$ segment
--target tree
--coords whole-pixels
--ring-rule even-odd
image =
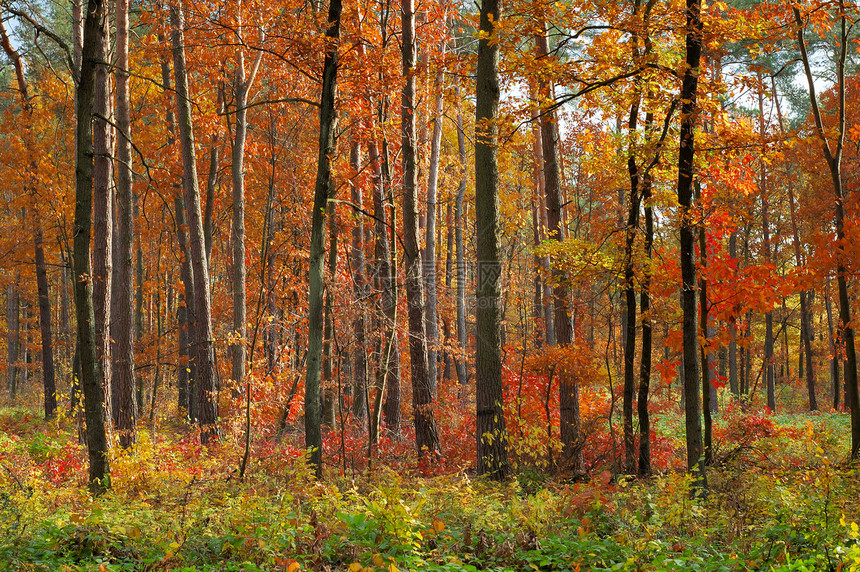
[[[102,381],[102,373],[97,352],[92,289],[93,285],[90,258],[90,244],[92,227],[93,159],[93,107],[97,67],[101,64],[98,55],[104,40],[105,21],[107,17],[102,0],[88,0],[85,14],[81,64],[78,81],[76,119],[76,156],[74,242],[75,303],[78,328],[78,344],[80,355],[81,386],[84,399],[89,467],[88,486],[95,495],[105,492],[110,487],[109,476],[108,446],[105,428],[105,402]]]
[[[477,66],[475,162],[477,254],[478,263],[476,345],[476,397],[478,474],[500,479],[505,477],[509,469],[507,457],[507,439],[503,409],[501,327],[501,272],[499,228],[498,111],[500,93],[499,82],[499,46],[494,39],[496,26],[501,20],[501,8],[498,0],[482,0],[480,14],[480,29]]]
[[[308,325],[308,352],[305,387],[305,446],[309,450],[310,461],[318,478],[322,476],[322,444],[320,402],[322,343],[323,275],[325,230],[328,202],[334,195],[331,162],[336,149],[336,137],[337,119],[335,104],[337,93],[337,75],[339,64],[339,45],[342,4],[341,0],[331,0],[328,12],[328,28],[325,35],[326,40],[319,111],[319,148],[312,217],[312,229],[309,262]]]
[[[697,352],[698,348],[696,309],[695,224],[692,202],[694,170],[696,107],[703,29],[700,0],[687,0],[686,5],[685,69],[680,97],[682,101],[677,191],[681,217],[680,229],[680,259],[682,276],[681,289],[681,306],[683,317],[683,389],[685,397],[685,421],[688,469],[696,474],[696,488],[707,489],[706,472],[702,457],[703,453]]]
[[[194,380],[197,406],[197,422],[201,429],[201,442],[206,443],[217,434],[217,400],[215,383],[214,346],[211,323],[211,307],[208,264],[206,259],[196,162],[194,154],[194,137],[185,53],[183,0],[176,0],[170,5],[171,39],[173,53],[178,127],[182,154],[185,207],[188,217],[190,263],[194,281],[195,337],[196,348],[195,357],[198,378]]]
[[[126,448],[135,443],[135,424],[138,414],[135,396],[135,371],[133,312],[134,307],[133,288],[133,207],[130,105],[129,98],[129,77],[128,0],[116,0],[115,5],[117,28],[116,94],[117,130],[116,201],[117,209],[115,258],[113,266],[111,335],[114,342],[112,359],[113,383],[113,417],[118,432],[121,447]]]

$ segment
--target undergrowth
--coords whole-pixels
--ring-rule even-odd
[[[847,420],[840,414],[757,416],[731,410],[719,417],[715,437],[715,465],[709,468],[709,495],[691,498],[689,476],[671,467],[648,479],[636,480],[614,474],[608,465],[587,480],[575,482],[521,467],[518,476],[502,484],[475,479],[462,469],[431,477],[378,463],[371,470],[351,471],[328,467],[324,481],[314,480],[298,447],[269,440],[256,442],[249,474],[240,481],[236,469],[241,450],[227,440],[206,449],[191,433],[141,431],[133,453],[112,452],[112,491],[94,500],[86,491],[86,453],[66,421],[45,423],[29,411],[0,409],[0,570],[271,570],[275,571],[320,570],[380,571],[407,570],[644,570],[761,571],[860,570],[858,473],[844,463]],[[660,421],[667,444],[682,438],[680,419],[666,413]]]

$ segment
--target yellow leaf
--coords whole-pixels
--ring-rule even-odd
[[[362,568],[361,564],[357,562],[352,562],[354,563],[350,564],[348,568],[349,572],[361,572]]]
[[[398,568],[396,567],[394,563],[390,563],[388,567],[388,572],[399,572]]]
[[[386,564],[380,554],[376,553],[378,554],[374,554],[372,559],[375,566],[382,567]]]
[[[292,562],[287,568],[287,572],[297,572],[301,567],[299,563],[297,562]]]
[[[444,522],[440,519],[438,517],[434,517],[432,525],[433,530],[438,533],[441,532],[446,528]]]

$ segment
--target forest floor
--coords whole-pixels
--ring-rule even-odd
[[[86,455],[69,420],[44,422],[36,412],[2,407],[0,411],[0,570],[274,570],[278,571],[511,570],[860,570],[860,502],[860,472],[846,464],[849,416],[840,413],[763,415],[729,414],[717,417],[715,465],[708,468],[709,495],[691,499],[689,477],[671,467],[647,479],[617,478],[609,468],[597,471],[589,481],[573,482],[522,466],[511,480],[500,484],[472,478],[467,467],[428,477],[419,463],[389,464],[362,471],[329,467],[320,482],[310,475],[297,444],[255,441],[247,476],[239,480],[240,438],[229,439],[205,449],[184,424],[141,432],[133,454],[112,452],[110,492],[94,500],[86,491]],[[671,413],[656,420],[656,431],[683,451],[682,417]]]

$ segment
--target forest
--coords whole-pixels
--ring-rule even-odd
[[[0,570],[125,571],[669,570],[860,571],[860,404],[855,330],[860,290],[860,98],[860,6],[845,0],[230,0],[0,0],[0,285],[2,289],[0,423]]]

